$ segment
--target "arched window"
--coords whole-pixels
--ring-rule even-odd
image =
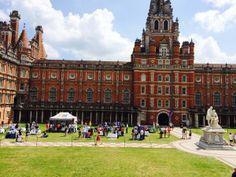
[[[235,108],[236,106],[236,91],[232,96],[232,104]]]
[[[221,97],[220,93],[216,92],[218,93],[214,93],[213,98],[213,102],[214,106],[220,106],[221,104]]]
[[[68,91],[68,102],[74,102],[75,98],[75,92],[74,88],[70,88]]]
[[[202,104],[202,96],[200,92],[197,92],[195,95],[195,105],[197,106],[201,106]]]
[[[37,101],[37,88],[33,87],[30,92],[30,95],[31,101]]]
[[[88,103],[92,103],[93,101],[93,91],[90,87],[87,91],[87,101]]]
[[[56,88],[52,87],[49,92],[49,101],[52,102],[56,102],[57,101],[56,94],[56,90],[57,92]]]
[[[130,92],[128,90],[124,90],[123,93],[123,103],[125,104],[129,104],[130,102]]]
[[[112,101],[112,91],[110,89],[106,89],[105,91],[105,95],[104,102],[107,103],[111,103]]]
[[[155,30],[159,30],[159,21],[157,19],[155,22]]]
[[[169,30],[169,24],[167,20],[165,20],[164,23],[164,30]]]
[[[184,75],[182,77],[182,82],[187,82],[187,77],[188,76]]]
[[[146,81],[146,74],[142,74],[141,77],[141,81]]]
[[[165,81],[168,82],[170,82],[170,76],[168,75],[165,76]]]
[[[158,75],[158,81],[161,82],[162,80],[162,75]]]

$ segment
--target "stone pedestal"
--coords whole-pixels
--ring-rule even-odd
[[[203,135],[200,139],[198,146],[204,149],[217,150],[231,150],[234,149],[230,146],[228,144],[224,138],[225,130],[220,127],[214,128],[210,127],[206,127],[202,129],[204,134]]]

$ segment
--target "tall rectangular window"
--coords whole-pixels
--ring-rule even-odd
[[[220,106],[221,104],[221,97],[220,93],[214,93],[213,98],[214,106]]]
[[[167,85],[165,89],[165,94],[168,95],[170,94],[170,89]]]
[[[182,103],[182,108],[186,108],[187,107],[187,103],[186,100],[183,100]]]
[[[141,99],[140,106],[142,107],[146,107],[146,101],[143,99]]]
[[[158,100],[158,108],[162,108],[162,100]]]
[[[184,88],[182,88],[182,94],[185,95],[187,94],[187,90],[184,86]]]
[[[146,87],[145,86],[141,86],[141,94],[146,94]]]

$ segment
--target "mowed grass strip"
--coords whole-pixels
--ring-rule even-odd
[[[29,147],[25,148],[21,147],[17,147],[13,148],[0,148],[0,176],[8,177],[12,176],[23,177],[27,177],[48,176],[52,177],[56,176],[65,177],[95,177],[93,176],[102,177],[166,177],[170,176],[181,177],[223,177],[230,176],[232,169],[229,167],[218,161],[213,158],[202,157],[190,154],[173,149],[147,149],[125,148],[67,148],[37,147]]]

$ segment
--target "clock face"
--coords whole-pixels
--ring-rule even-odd
[[[151,60],[151,63],[154,64],[156,62],[153,60]]]

